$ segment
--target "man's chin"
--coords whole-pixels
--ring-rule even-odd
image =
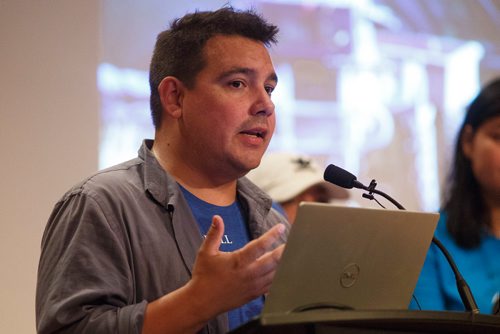
[[[252,170],[256,168],[260,165],[261,159],[261,157],[257,159],[247,159],[244,161],[242,161],[238,168],[241,174],[240,177],[244,176],[245,175]]]
[[[251,170],[257,168],[260,164],[265,151],[261,149],[257,150],[244,150],[232,155],[230,159],[231,160],[232,168],[238,172],[242,176],[247,174]]]

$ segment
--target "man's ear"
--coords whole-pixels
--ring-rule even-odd
[[[465,157],[470,158],[472,151],[473,142],[474,132],[471,126],[470,125],[466,125],[463,130],[460,141],[461,141],[461,145],[463,153],[464,153]]]
[[[159,94],[164,111],[169,115],[174,118],[179,118],[182,113],[182,104],[184,93],[185,88],[182,82],[176,78],[171,76],[168,76],[163,79],[158,87]]]

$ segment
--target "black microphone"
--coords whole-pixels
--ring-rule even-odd
[[[344,188],[350,189],[354,187],[356,188],[365,189],[366,187],[361,183],[357,180],[356,176],[345,170],[337,166],[330,164],[326,169],[324,173],[324,179],[329,182],[337,185]]]
[[[405,208],[390,196],[376,189],[376,183],[373,179],[368,187],[359,182],[355,176],[349,172],[337,166],[330,164],[326,169],[324,173],[324,180],[344,188],[350,189],[354,187],[357,188],[369,191],[369,194],[363,194],[363,197],[370,199],[374,199],[372,193],[378,194],[389,200],[391,202],[400,210],[405,210]]]
[[[326,169],[324,173],[324,180],[344,188],[350,189],[354,187],[368,191],[368,194],[363,194],[363,197],[370,199],[374,199],[373,194],[379,194],[394,204],[399,210],[406,210],[402,205],[385,193],[376,189],[376,183],[373,179],[368,187],[359,182],[355,176],[349,172],[337,166],[330,164]],[[458,291],[462,301],[466,310],[476,314],[479,313],[479,309],[477,305],[470,289],[451,256],[442,243],[435,237],[433,237],[432,241],[440,250],[444,255],[452,270],[455,276]]]

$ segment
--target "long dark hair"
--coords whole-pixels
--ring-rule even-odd
[[[500,77],[485,86],[467,108],[465,118],[456,139],[454,156],[452,168],[449,176],[443,204],[443,208],[447,215],[447,229],[459,246],[470,249],[479,246],[485,227],[491,226],[491,219],[490,212],[483,199],[480,186],[473,173],[471,163],[462,150],[462,139],[465,127],[470,126],[474,133],[486,121],[496,116],[500,116]]]

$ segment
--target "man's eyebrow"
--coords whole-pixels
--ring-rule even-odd
[[[278,77],[276,73],[275,72],[271,73],[268,77],[267,80],[274,81],[277,85],[278,81]]]
[[[236,67],[222,73],[218,78],[219,80],[223,80],[228,77],[235,74],[244,74],[248,76],[255,76],[257,72],[253,69],[246,67]],[[266,79],[266,80],[273,81],[277,83],[278,82],[278,78],[275,72],[272,72]]]

